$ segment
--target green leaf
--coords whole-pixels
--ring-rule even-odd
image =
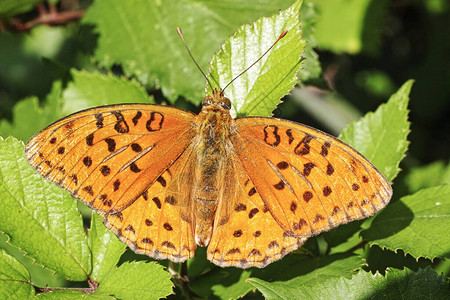
[[[53,86],[51,93],[46,97],[46,104],[43,108],[39,106],[39,99],[36,97],[31,97],[18,102],[13,109],[13,116],[14,120],[12,124],[5,120],[0,120],[0,135],[5,137],[12,135],[18,138],[18,139],[27,140],[36,133],[38,129],[43,128],[61,117],[61,103],[60,99],[62,91],[61,82],[56,81]],[[34,122],[29,122],[31,118]]]
[[[373,96],[377,98],[381,98],[386,97],[395,92],[396,86],[389,74],[380,70],[364,70],[360,71],[355,74],[355,80],[354,84],[359,88],[365,91],[369,96]]]
[[[400,249],[416,258],[421,257],[432,259],[439,257],[448,257],[450,250],[450,186],[446,185],[425,189],[414,194],[403,197],[398,201],[391,204],[378,215],[374,219],[370,228],[361,232],[364,239],[370,241],[370,244],[374,244],[394,251]]]
[[[69,83],[68,87],[63,91],[63,106],[61,110],[61,117],[87,108],[104,105],[127,103],[153,103],[153,99],[148,96],[146,91],[140,84],[133,80],[128,80],[111,75],[113,74],[104,75],[97,73],[91,73],[83,71],[72,70],[73,81]]]
[[[394,94],[390,98],[386,104],[381,104],[374,113],[368,113],[360,120],[351,124],[342,131],[339,138],[349,144],[360,152],[368,159],[391,181],[396,177],[399,171],[399,165],[404,156],[408,146],[407,136],[409,132],[408,112],[407,107],[409,100],[409,93],[412,87],[413,81],[409,80]]]
[[[204,273],[205,269],[212,269],[217,267],[217,266],[210,262],[207,258],[207,248],[205,247],[197,247],[195,254],[193,258],[188,260],[187,262],[188,274],[190,278],[195,278],[199,276]]]
[[[41,266],[36,264],[34,260],[26,255],[18,249],[8,243],[7,240],[10,238],[6,235],[1,233],[0,238],[0,249],[2,249],[10,255],[12,256],[26,268],[31,277],[31,281],[32,285],[40,287],[53,286],[63,286],[68,283],[64,278],[59,276],[52,271]]]
[[[206,298],[231,299],[237,299],[242,297],[252,290],[254,288],[245,281],[251,276],[252,272],[251,270],[243,270],[235,268],[229,268],[225,269],[221,268],[213,267],[213,270],[204,274],[190,283],[189,286],[195,293]]]
[[[10,242],[13,246],[21,248],[29,257],[35,259],[37,263],[71,280],[85,280],[91,269],[91,262],[90,253],[83,227],[82,220],[76,208],[76,200],[66,192],[39,176],[29,165],[24,154],[24,144],[13,138],[8,138],[4,140],[0,138],[0,231],[6,233],[10,238]]]
[[[321,91],[319,94],[316,87],[312,86],[304,86],[302,87],[297,87],[292,91],[292,95],[288,98],[293,101],[312,117],[321,123],[327,129],[330,134],[337,135],[350,123],[361,118],[362,114],[347,100],[337,93],[333,92]],[[305,58],[305,65],[307,61]]]
[[[414,168],[406,175],[405,182],[408,187],[410,193],[416,192],[421,189],[440,185],[443,184],[450,184],[450,164],[446,164],[441,161],[437,161],[430,164],[423,166]]]
[[[112,231],[107,229],[104,225],[101,217],[97,213],[93,212],[92,215],[91,224],[89,232],[89,239],[92,256],[93,265],[91,277],[94,280],[98,282],[102,280],[115,267],[124,251],[125,251],[126,245],[119,240]]]
[[[322,71],[318,55],[313,49],[313,48],[317,47],[317,42],[315,37],[316,23],[318,19],[318,15],[315,7],[312,2],[308,1],[304,1],[300,12],[300,16],[302,32],[302,37],[306,42],[302,56],[304,57],[304,61],[300,70],[298,73],[298,78],[303,82],[312,79],[318,78]]]
[[[172,293],[172,284],[170,274],[164,270],[164,267],[154,262],[145,263],[141,261],[139,262],[128,262],[123,264],[119,267],[112,270],[109,273],[99,284],[98,290],[93,294],[108,294],[120,299],[160,299]]]
[[[305,44],[301,37],[299,14],[301,1],[297,1],[293,6],[271,17],[260,19],[250,25],[243,26],[229,39],[221,46],[221,50],[213,57],[210,66],[210,78],[214,88],[224,88],[236,76],[249,66],[260,58],[275,41],[284,29],[289,31],[268,54],[235,81],[226,89],[225,94],[232,102],[231,116],[270,116],[272,112],[280,102],[280,98],[288,93],[298,81],[297,74],[301,65],[301,54]]]
[[[379,55],[384,44],[383,38],[384,36],[383,31],[385,31],[386,24],[388,24],[388,17],[390,17],[390,2],[387,0],[371,0],[365,12],[365,13],[361,35],[362,47],[362,52],[369,55],[374,56]]]
[[[382,23],[384,20],[385,11],[387,10],[387,1],[383,1],[361,0],[357,1],[339,0],[314,0],[320,15],[320,22],[317,23],[315,34],[320,48],[330,50],[337,53],[346,52],[353,54],[360,52],[363,47],[368,48],[369,52],[376,52],[380,40]],[[367,42],[367,45],[362,44]]]
[[[309,259],[297,266],[291,264],[290,269],[298,267],[302,271],[290,280],[281,280],[275,276],[275,282],[269,282],[265,279],[252,277],[246,281],[260,290],[267,299],[303,299],[304,297],[316,299],[320,297],[314,297],[314,292],[325,290],[332,288],[343,278],[351,276],[353,272],[361,267],[364,263],[360,257],[354,255],[342,254],[333,255]],[[284,272],[288,272],[287,268]],[[328,296],[333,295],[327,293]]]
[[[250,0],[245,2],[233,0],[219,1],[189,1],[167,0],[163,2],[138,0],[132,1],[111,0],[106,2],[102,1],[95,1],[90,7],[83,19],[84,23],[95,24],[95,29],[99,36],[95,53],[95,59],[105,66],[110,67],[114,64],[120,63],[127,76],[135,76],[140,81],[151,86],[156,86],[161,88],[164,95],[174,102],[179,95],[183,95],[198,104],[202,101],[204,80],[189,56],[176,32],[177,26],[182,29],[188,44],[199,65],[205,70],[212,56],[220,44],[242,24],[249,23],[259,17],[272,14],[289,6],[294,1],[272,0]],[[275,38],[282,32],[278,32],[271,38]]]
[[[29,139],[37,130],[46,126],[69,114],[88,108],[96,106],[123,103],[153,103],[153,98],[149,97],[145,89],[140,84],[133,80],[128,80],[111,75],[105,75],[83,71],[72,70],[73,81],[68,84],[67,88],[62,92],[61,83],[57,81],[53,86],[51,93],[46,98],[45,105],[40,108],[38,99],[34,97],[23,100],[16,104],[13,111],[13,116],[14,120],[12,124],[4,120],[0,120],[0,136],[6,136],[13,135],[24,140]],[[30,119],[36,120],[30,123]]]
[[[14,98],[23,98],[31,95],[35,95],[43,98],[49,91],[55,79],[62,78],[66,70],[66,65],[76,64],[76,59],[81,55],[75,55],[76,51],[71,31],[63,27],[38,26],[30,30],[30,33],[16,33],[12,34],[4,31],[0,32],[0,81],[4,89]]]
[[[436,266],[441,264],[424,258],[417,259],[410,255],[405,253],[401,250],[392,251],[388,249],[383,249],[376,245],[369,245],[365,247],[363,255],[368,265],[365,269],[366,271],[377,272],[381,272],[383,275],[389,267],[394,268],[400,269],[405,267],[416,271],[420,268],[425,268],[431,265],[436,272],[437,270]]]
[[[334,278],[325,282],[320,282],[313,286],[307,288],[301,284],[298,286],[291,285],[280,282],[269,283],[265,281],[257,279],[250,279],[249,281],[262,292],[266,299],[375,299],[445,299],[450,291],[448,283],[441,277],[429,268],[420,270],[416,273],[406,268],[403,270],[389,269],[385,277],[378,273],[374,274],[369,272],[361,271],[356,274],[351,278]]]
[[[362,239],[358,232],[361,230],[361,224],[365,221],[361,220],[357,220],[346,224],[341,225],[334,229],[323,233],[321,235],[326,241],[328,246],[332,248],[330,253],[339,253],[347,251],[351,249],[355,246],[362,242]]]
[[[302,255],[288,255],[280,261],[275,262],[263,269],[252,268],[247,270],[243,270],[234,268],[216,268],[211,271],[204,274],[190,283],[191,289],[199,295],[206,297],[212,298],[212,296],[222,299],[233,299],[242,297],[253,289],[252,279],[261,279],[267,281],[272,281],[276,280],[291,284],[303,285],[307,286],[317,284],[316,280],[318,281],[327,280],[331,278],[345,276],[350,276],[354,270],[358,269],[365,263],[360,257],[350,254],[344,254],[339,254],[313,258]]]
[[[0,2],[0,19],[5,19],[9,17],[13,16],[17,14],[26,12],[34,7],[36,3],[45,1],[43,0],[3,0],[1,1]]]
[[[430,268],[420,269],[416,272],[410,270],[405,268],[404,270],[390,269],[386,272],[386,279],[384,285],[385,290],[376,294],[376,298],[389,299],[446,299],[450,293],[450,287],[447,281]]]
[[[60,290],[56,289],[49,292],[41,293],[36,296],[36,299],[43,300],[77,300],[81,299],[96,300],[109,300],[118,299],[109,295],[100,293],[87,294],[81,291],[78,291],[66,289],[62,289]]]
[[[363,30],[363,23],[367,8],[369,7],[371,0],[356,1],[336,0],[316,0],[315,3],[320,14],[320,22],[317,23],[316,30],[316,36],[320,48],[327,49],[338,52],[358,53],[362,47],[361,35]]]
[[[450,6],[448,2],[444,0],[430,0],[432,1],[428,1],[424,2],[425,7],[426,9],[429,13],[438,15],[439,14],[443,14],[449,11]]]
[[[0,299],[28,299],[34,297],[34,289],[30,282],[30,276],[28,272],[24,266],[14,258],[6,253],[4,250],[0,249]]]

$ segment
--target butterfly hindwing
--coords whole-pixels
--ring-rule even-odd
[[[171,167],[164,172],[134,203],[117,213],[105,214],[105,225],[112,230],[121,240],[129,245],[135,252],[147,255],[157,259],[169,259],[173,261],[181,262],[194,256],[196,248],[193,225],[193,210],[190,199],[189,187],[191,187],[193,162],[193,151],[185,151],[174,163]]]
[[[231,152],[228,158],[226,181],[228,185],[217,208],[212,239],[208,247],[207,254],[209,260],[220,266],[233,266],[242,268],[255,267],[263,267],[272,262],[281,258],[288,253],[296,249],[303,244],[306,239],[288,235],[277,223],[268,210],[255,188],[254,184],[244,170],[239,158]]]

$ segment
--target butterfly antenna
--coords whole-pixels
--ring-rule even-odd
[[[243,71],[232,79],[222,90],[222,94],[224,92],[226,88],[238,78],[246,72],[263,58],[277,43],[277,42],[281,39],[287,34],[288,30],[284,30],[280,35],[276,41],[267,49],[265,53],[261,55],[258,59]]]
[[[185,47],[191,58],[195,64],[207,81],[210,87],[212,92],[214,91],[213,87],[208,78],[200,67],[191,53],[190,49],[188,48],[187,44],[184,39],[184,37],[180,28],[178,27],[177,26],[177,31],[182,40],[183,43]]]

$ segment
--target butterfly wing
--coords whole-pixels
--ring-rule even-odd
[[[118,237],[137,253],[148,255],[156,259],[169,259],[176,262],[182,262],[194,256],[196,247],[193,226],[193,208],[190,200],[190,187],[192,186],[194,161],[195,153],[188,148],[178,159],[131,205],[117,213],[104,214],[106,226],[115,232]]]
[[[228,157],[224,192],[216,212],[213,234],[207,252],[208,259],[221,267],[232,266],[243,268],[254,267],[264,267],[270,263],[279,259],[288,253],[296,249],[303,244],[306,238],[290,236],[281,228],[270,214],[254,184],[240,162],[238,156],[232,151]]]
[[[194,136],[195,132],[192,128],[195,115],[178,109],[163,106],[126,104],[101,107],[86,110],[67,117],[49,126],[31,138],[25,148],[26,156],[30,163],[40,174],[67,190],[75,197],[82,201],[105,217],[107,225],[123,240],[133,248],[158,258],[180,255],[176,259],[181,260],[191,256],[190,251],[196,247],[192,245],[191,227],[190,223],[168,224],[169,219],[180,221],[181,208],[188,208],[188,198],[178,197],[178,207],[168,197],[177,191],[167,189],[169,180],[185,185],[180,176],[172,180],[176,172],[183,170],[187,155],[182,157]],[[162,254],[155,252],[157,248],[152,248],[148,235],[156,233],[151,230],[157,230],[154,246],[160,249],[162,242],[167,250]],[[173,249],[174,244],[186,245],[189,251],[181,252],[180,247]]]
[[[308,237],[333,228],[341,224],[370,216],[385,206],[391,198],[392,190],[388,181],[370,162],[354,149],[335,138],[318,130],[293,122],[272,118],[249,117],[236,119],[237,134],[232,136],[232,141],[243,167],[268,210],[278,225],[290,236]]]

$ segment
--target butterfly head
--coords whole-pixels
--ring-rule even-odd
[[[229,111],[231,108],[231,101],[227,98],[224,95],[222,90],[219,90],[215,89],[212,95],[207,95],[204,99],[202,103],[202,107],[204,108],[211,109],[217,109]]]

